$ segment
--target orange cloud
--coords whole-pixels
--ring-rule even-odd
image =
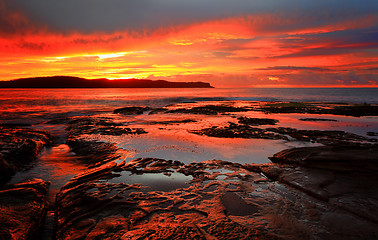
[[[86,34],[81,33],[57,34],[42,28],[37,32],[27,31],[21,35],[0,36],[0,80],[7,80],[22,77],[54,75],[71,75],[89,78],[107,77],[112,79],[123,78],[146,78],[150,76],[180,81],[195,80],[206,81],[205,76],[216,86],[236,85],[241,86],[278,84],[287,85],[299,85],[301,76],[310,79],[307,84],[314,84],[315,78],[308,77],[310,73],[319,75],[319,84],[334,83],[341,81],[352,84],[374,84],[374,70],[368,70],[361,65],[364,61],[370,62],[369,68],[373,69],[377,66],[378,58],[369,50],[377,48],[377,44],[369,40],[372,33],[361,34],[367,39],[360,39],[351,35],[348,31],[373,26],[372,21],[378,19],[372,16],[362,17],[360,22],[354,20],[308,27],[298,19],[269,14],[262,14],[251,16],[237,17],[157,29],[150,32],[119,31],[110,33],[101,32]],[[22,25],[24,17],[13,12],[13,25]],[[354,75],[348,78],[345,71],[355,70]],[[346,38],[343,34],[349,34]]]

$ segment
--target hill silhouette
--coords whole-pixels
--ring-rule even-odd
[[[68,76],[53,76],[49,77],[42,77],[24,78],[8,81],[0,81],[0,88],[213,88],[209,83],[201,82],[173,82],[162,80],[134,79],[127,79],[111,80],[104,78],[91,80],[83,78]]]

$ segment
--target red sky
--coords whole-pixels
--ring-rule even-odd
[[[68,0],[54,5],[45,0],[26,1],[22,0],[7,1],[0,0],[0,80],[8,80],[25,77],[60,75],[68,75],[89,78],[138,78],[161,79],[176,81],[202,81],[209,82],[216,87],[248,87],[329,86],[376,86],[378,82],[378,16],[378,1],[364,1],[364,6],[354,1],[320,1],[316,4],[311,1],[276,1],[268,0],[263,3],[241,0],[231,1],[217,0],[194,1],[185,5],[169,0],[146,1],[138,4],[132,4],[117,0]]]

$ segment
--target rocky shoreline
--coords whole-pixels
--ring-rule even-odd
[[[344,131],[328,130],[307,130],[274,125],[281,123],[273,116],[279,111],[284,112],[307,113],[305,121],[335,122],[328,118],[311,117],[311,114],[326,114],[356,116],[372,115],[376,106],[368,106],[343,108],[328,105],[318,106],[315,112],[313,104],[278,103],[271,105],[258,106],[254,103],[244,106],[223,103],[199,106],[194,103],[191,107],[177,105],[156,109],[145,107],[128,107],[114,110],[114,117],[93,116],[75,117],[57,120],[48,124],[65,124],[68,132],[66,143],[75,154],[75,160],[79,164],[85,166],[86,170],[70,179],[58,192],[55,203],[48,203],[47,196],[49,183],[41,179],[32,179],[18,184],[6,184],[12,175],[27,168],[30,162],[37,161],[42,149],[53,147],[53,137],[48,132],[20,126],[0,126],[0,171],[1,175],[0,198],[0,239],[40,239],[47,210],[54,211],[55,219],[52,239],[376,239],[378,235],[378,197],[376,172],[378,168],[378,146],[374,137],[362,136]],[[290,148],[279,152],[270,157],[272,162],[266,164],[238,163],[215,159],[198,162],[185,163],[181,161],[157,158],[136,158],[127,162],[117,142],[93,140],[92,136],[135,136],[149,134],[148,130],[124,120],[122,116],[137,116],[142,114],[161,115],[186,114],[187,119],[158,121],[159,126],[187,124],[197,124],[202,118],[198,115],[231,117],[234,121],[213,123],[210,127],[188,129],[186,133],[210,138],[263,139],[274,141],[291,141],[316,143],[322,146]],[[271,118],[251,117],[247,112],[269,112]]]

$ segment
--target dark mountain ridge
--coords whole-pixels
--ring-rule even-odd
[[[40,77],[24,78],[8,81],[0,81],[0,88],[213,88],[209,83],[201,82],[173,82],[162,80],[134,79],[127,79],[111,80],[104,78],[91,80],[83,78],[68,76],[53,76],[49,77]]]

